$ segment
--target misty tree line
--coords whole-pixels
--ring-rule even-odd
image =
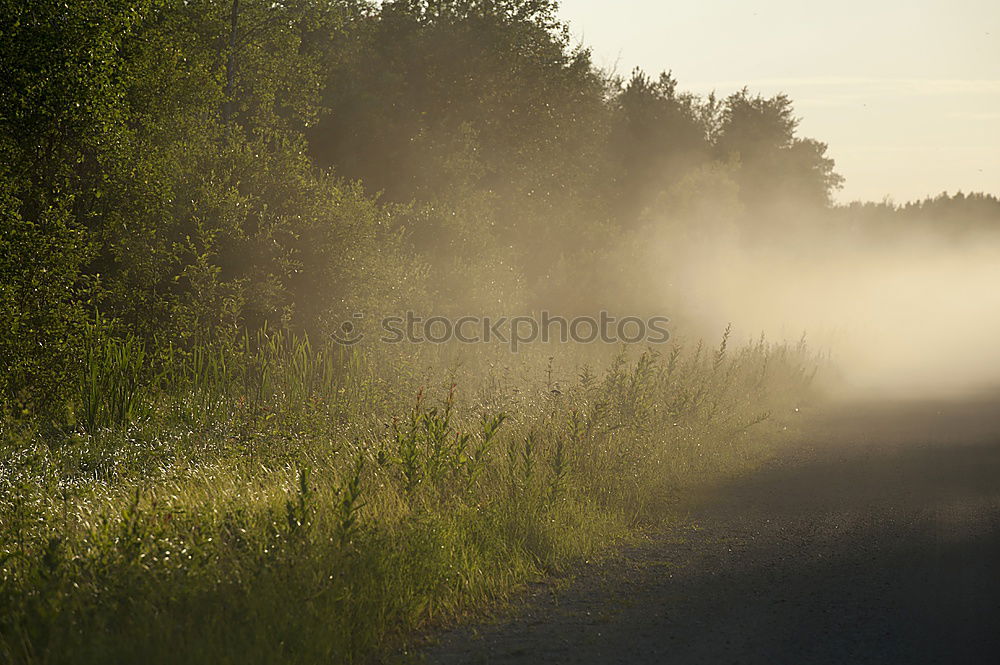
[[[687,94],[670,74],[621,77],[595,69],[587,50],[573,45],[553,0],[134,0],[1,0],[0,5],[0,322],[0,389],[8,406],[56,403],[72,381],[81,348],[95,335],[136,334],[153,349],[219,340],[265,325],[322,335],[354,311],[384,311],[427,306],[483,308],[499,301],[528,307],[585,292],[601,254],[665,224],[697,224],[723,217],[756,234],[803,214],[831,210],[831,193],[842,183],[822,142],[798,136],[791,99],[742,91],[725,98]],[[864,209],[872,218],[901,214],[893,205]],[[998,201],[986,196],[982,208],[995,220]]]

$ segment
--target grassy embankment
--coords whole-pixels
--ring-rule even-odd
[[[698,473],[720,473],[744,461],[754,441],[775,436],[773,415],[789,411],[809,385],[814,363],[804,348],[759,343],[735,350],[696,348],[620,356],[599,374],[586,370],[554,392],[545,362],[521,368],[530,379],[455,377],[420,389],[419,373],[274,334],[246,340],[234,348],[146,359],[139,343],[95,343],[81,380],[74,428],[48,432],[9,416],[3,424],[0,585],[0,661],[15,663],[306,663],[361,662],[391,651],[413,630],[498,600],[534,575],[563,568],[661,519],[671,493]]]

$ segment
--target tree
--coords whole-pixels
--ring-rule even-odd
[[[820,207],[829,205],[832,192],[841,185],[843,178],[833,171],[834,162],[826,156],[826,145],[817,141],[796,137],[797,122],[790,99],[784,93],[768,98],[752,94],[745,88],[726,99],[715,143],[716,156],[721,159],[734,158],[742,165],[737,176],[743,202],[751,213],[758,214],[779,207],[809,206]]]
[[[69,3],[41,0],[28,4],[8,0],[0,4],[0,201],[0,323],[7,332],[0,341],[0,398],[18,401],[46,414],[57,410],[72,383],[73,364],[82,343],[82,330],[97,277],[84,271],[95,250],[86,230],[97,222],[98,213],[93,204],[102,193],[98,154],[116,155],[123,129],[120,102],[123,90],[119,75],[121,48],[149,5],[118,0],[85,0]]]
[[[312,158],[395,203],[426,203],[438,213],[419,215],[412,230],[416,241],[438,259],[456,248],[449,235],[457,226],[451,218],[460,215],[471,229],[465,235],[496,236],[496,246],[515,249],[521,255],[520,266],[536,273],[588,236],[584,227],[595,217],[594,194],[602,182],[607,119],[605,80],[592,68],[588,52],[570,48],[565,30],[555,19],[555,3],[530,1],[488,2],[457,0],[450,2],[385,2],[376,10],[359,9],[347,22],[347,39],[332,50],[322,119],[307,131]]]
[[[669,188],[687,173],[707,160],[709,147],[706,129],[699,116],[700,101],[693,95],[678,92],[676,79],[668,71],[654,81],[637,68],[613,101],[614,114],[609,146],[615,177],[617,205],[615,211],[620,222],[629,225],[638,221],[641,213],[665,188]]]

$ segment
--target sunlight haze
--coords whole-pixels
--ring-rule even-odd
[[[767,95],[785,91],[792,99],[801,122],[799,133],[825,142],[846,182],[838,201],[891,199],[899,203],[947,191],[999,191],[1000,172],[1000,3],[987,0],[958,0],[954,2],[862,2],[858,0],[830,3],[765,0],[753,3],[731,2],[673,3],[654,0],[562,0],[561,16],[569,23],[574,40],[592,49],[595,64],[625,76],[637,65],[652,75],[671,69],[681,88],[703,94],[727,95],[744,86]]]

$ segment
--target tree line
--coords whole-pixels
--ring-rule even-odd
[[[386,311],[423,305],[485,307],[500,301],[530,308],[585,291],[601,254],[664,224],[705,225],[722,216],[754,234],[780,227],[783,220],[828,209],[841,181],[823,143],[799,135],[792,102],[786,95],[762,96],[745,89],[726,97],[686,94],[671,74],[620,76],[596,69],[586,48],[573,44],[554,0],[273,0],[4,0],[0,7],[0,315],[7,331],[0,342],[0,392],[12,408],[43,409],[64,399],[82,349],[94,336],[135,335],[153,350],[227,339],[264,325],[323,335],[355,311]]]

